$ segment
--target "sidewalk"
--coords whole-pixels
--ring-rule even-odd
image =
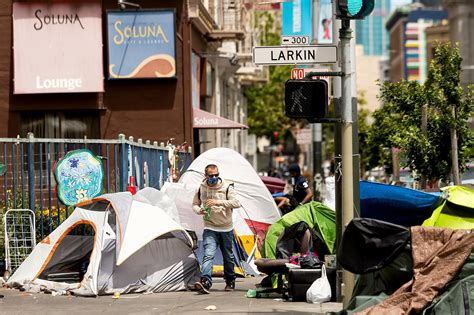
[[[342,303],[325,303],[321,305],[311,304],[304,302],[289,302],[272,298],[246,298],[245,294],[248,289],[254,289],[256,283],[260,282],[262,278],[255,278],[237,279],[235,292],[224,292],[224,283],[222,279],[216,278],[210,295],[200,295],[195,292],[188,291],[151,294],[146,295],[140,294],[121,295],[117,300],[110,296],[103,296],[96,298],[88,298],[69,296],[54,296],[42,293],[32,294],[4,288],[0,288],[0,295],[5,295],[0,300],[0,314],[100,314],[187,314],[191,315],[204,314],[321,314],[333,311],[338,311],[342,309]],[[212,311],[204,308],[213,305],[217,308]]]

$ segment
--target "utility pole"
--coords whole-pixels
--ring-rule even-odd
[[[336,137],[339,136],[341,140],[340,143],[336,143],[336,150],[340,149],[342,170],[341,174],[336,174],[336,210],[343,213],[336,213],[336,221],[337,245],[339,246],[344,231],[346,227],[354,217],[354,212],[360,208],[359,203],[359,170],[360,158],[358,154],[358,146],[357,99],[356,82],[352,80],[355,76],[355,67],[353,72],[351,60],[355,60],[355,55],[351,51],[351,44],[352,32],[350,20],[363,19],[372,13],[375,7],[375,0],[335,0],[336,18],[341,20],[341,27],[339,31],[341,58],[341,69],[342,75],[341,79],[342,93],[341,101],[337,103],[342,122],[336,129]],[[339,302],[342,294],[342,300],[345,306],[347,306],[352,294],[355,282],[354,274],[342,269],[338,263],[338,286],[341,286],[338,297]],[[340,283],[342,277],[342,286]]]
[[[312,135],[312,149],[313,155],[312,159],[313,179],[313,189],[314,195],[317,199],[321,200],[320,191],[316,191],[317,184],[316,181],[322,179],[322,123],[311,123]],[[320,7],[319,9],[320,0],[313,0],[312,3],[312,43],[313,45],[318,43],[319,23],[319,15]]]
[[[342,178],[339,172],[340,168],[342,152],[341,135],[341,124],[334,124],[334,148],[335,178],[335,195],[336,229],[336,249],[338,248],[341,240],[343,231],[342,226]],[[342,117],[341,95],[342,91],[341,84],[341,77],[333,77],[333,94],[334,110],[336,117]],[[339,263],[337,263],[336,296],[338,302],[342,301],[342,293],[341,287],[343,280],[343,273],[342,268]],[[333,39],[337,44],[336,39],[338,37],[338,33],[341,26],[340,20],[336,19],[333,22]],[[333,71],[340,71],[340,65],[336,64],[333,67]],[[336,8],[334,2],[333,11],[333,16],[335,16]]]
[[[352,98],[352,83],[351,54],[350,43],[352,36],[352,30],[350,27],[350,20],[344,19],[341,22],[341,28],[339,33],[341,53],[342,87],[342,100],[341,104],[342,120],[341,136],[342,140],[342,220],[343,231],[353,218],[354,201],[353,190],[353,136]],[[348,303],[354,287],[355,278],[353,274],[344,269],[343,278],[342,296],[344,305]]]

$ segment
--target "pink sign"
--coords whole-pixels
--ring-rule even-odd
[[[45,93],[104,92],[103,69],[102,33],[101,4],[98,0],[88,1],[77,1],[37,3],[13,2],[14,64],[14,94]]]

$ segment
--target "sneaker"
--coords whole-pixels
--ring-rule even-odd
[[[234,280],[226,282],[226,285],[224,290],[227,291],[233,291],[235,288],[235,281]]]
[[[209,294],[210,292],[209,290],[211,286],[208,280],[203,278],[198,282],[196,282],[194,286],[197,291],[202,294]]]

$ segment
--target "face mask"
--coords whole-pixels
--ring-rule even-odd
[[[211,186],[216,185],[218,182],[218,178],[216,177],[211,177],[207,179],[207,184]]]

